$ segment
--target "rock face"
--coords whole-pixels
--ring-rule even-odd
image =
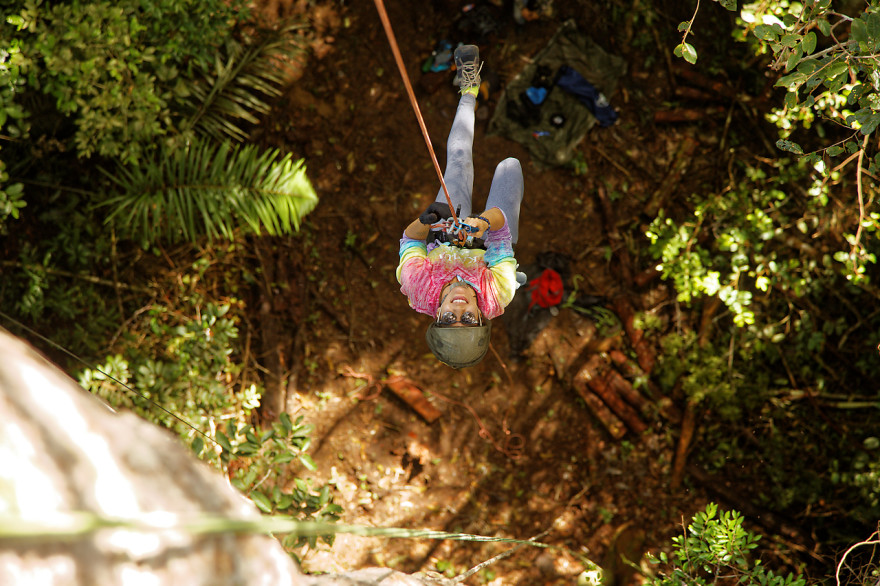
[[[0,329],[0,585],[51,585],[163,585],[212,586],[237,585],[424,584],[416,578],[379,568],[338,576],[304,577],[277,541],[269,536],[239,533],[192,534],[172,525],[181,520],[207,514],[247,519],[259,519],[259,511],[211,468],[195,458],[169,433],[131,414],[115,414],[24,343]],[[87,531],[70,524],[54,535],[47,529],[33,534],[41,522],[57,532],[60,522],[92,522],[99,517],[149,523],[152,528],[106,527]]]

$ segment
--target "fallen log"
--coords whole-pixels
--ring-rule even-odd
[[[624,378],[622,374],[613,368],[608,368],[605,377],[606,382],[610,389],[621,397],[631,406],[641,414],[646,415],[650,409],[650,403],[642,394],[638,392],[628,380]]]
[[[720,96],[711,94],[696,88],[685,86],[677,86],[674,91],[674,95],[676,98],[701,101],[702,102],[717,101],[721,99]]]
[[[635,311],[631,303],[625,297],[619,297],[614,300],[613,305],[615,311],[624,327],[624,329],[636,354],[638,364],[645,373],[649,375],[652,370],[656,360],[653,350],[644,338],[644,331],[635,327],[634,322]]]
[[[387,378],[384,382],[385,386],[393,393],[407,404],[427,422],[432,423],[438,419],[442,414],[425,396],[423,392],[412,382],[398,375]]]
[[[578,370],[574,380],[584,380],[588,388],[598,396],[619,419],[631,430],[637,434],[641,434],[647,429],[647,425],[640,417],[634,408],[624,401],[621,397],[612,387],[608,379],[609,366],[600,355],[594,355]]]
[[[588,372],[579,371],[572,380],[572,385],[581,398],[584,400],[588,409],[594,415],[613,438],[618,440],[623,438],[627,433],[626,427],[620,419],[616,416],[600,398],[591,391],[588,384]]]
[[[708,108],[680,108],[669,110],[664,110],[656,111],[653,118],[655,123],[670,123],[693,122],[700,121],[710,117],[725,113],[727,111],[722,107],[712,107]]]
[[[738,97],[736,91],[724,82],[708,77],[688,66],[679,66],[674,67],[674,75],[682,79],[689,84],[714,93],[721,97],[731,100]]]
[[[696,420],[697,416],[696,407],[692,402],[688,402],[686,406],[684,416],[682,420],[681,429],[674,462],[670,484],[670,488],[674,491],[680,488],[683,478],[686,465],[687,456],[696,426]]]
[[[682,417],[681,413],[672,400],[665,395],[660,389],[640,367],[636,362],[617,349],[609,350],[609,358],[620,370],[625,378],[644,381],[643,389],[648,398],[659,411],[660,415],[674,423],[680,423]]]

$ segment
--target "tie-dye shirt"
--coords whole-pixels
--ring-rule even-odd
[[[439,308],[440,294],[445,285],[458,277],[472,285],[477,293],[477,303],[485,318],[491,319],[500,315],[513,298],[517,287],[516,274],[517,263],[514,257],[510,231],[505,219],[505,225],[500,230],[488,231],[484,234],[486,250],[462,248],[445,243],[426,245],[425,240],[411,239],[404,234],[400,241],[399,262],[396,274],[403,294],[407,296],[410,306],[418,312],[435,317]]]

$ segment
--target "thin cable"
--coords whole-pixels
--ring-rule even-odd
[[[108,373],[104,372],[78,356],[71,351],[1,311],[0,316],[5,319],[66,354],[81,363],[87,367],[100,373],[136,395],[147,401],[166,413],[192,429],[207,439],[212,443],[222,448],[214,439],[182,417],[174,413],[155,401],[123,382],[117,379]]]
[[[452,201],[446,185],[424,121],[416,99],[407,73],[386,11],[382,0],[374,0],[382,22],[398,68],[403,81],[411,104],[413,108],[433,163],[451,211],[453,220],[457,223],[458,221]]]

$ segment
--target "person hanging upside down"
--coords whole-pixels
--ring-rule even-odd
[[[507,158],[496,166],[484,212],[472,215],[472,195],[474,176],[472,153],[474,134],[476,100],[479,92],[481,65],[478,47],[470,44],[456,48],[454,55],[461,95],[447,142],[447,157],[444,179],[454,210],[450,210],[442,185],[434,202],[406,228],[400,242],[397,279],[412,308],[433,318],[425,334],[428,346],[440,361],[454,368],[473,366],[481,361],[488,351],[492,319],[502,314],[513,298],[516,290],[525,280],[524,273],[518,273],[513,248],[517,241],[520,207],[524,192],[523,172],[520,163],[516,158]],[[470,234],[483,241],[484,248],[469,248],[442,241],[445,234],[431,230],[431,226],[453,217],[453,213],[476,230]]]

